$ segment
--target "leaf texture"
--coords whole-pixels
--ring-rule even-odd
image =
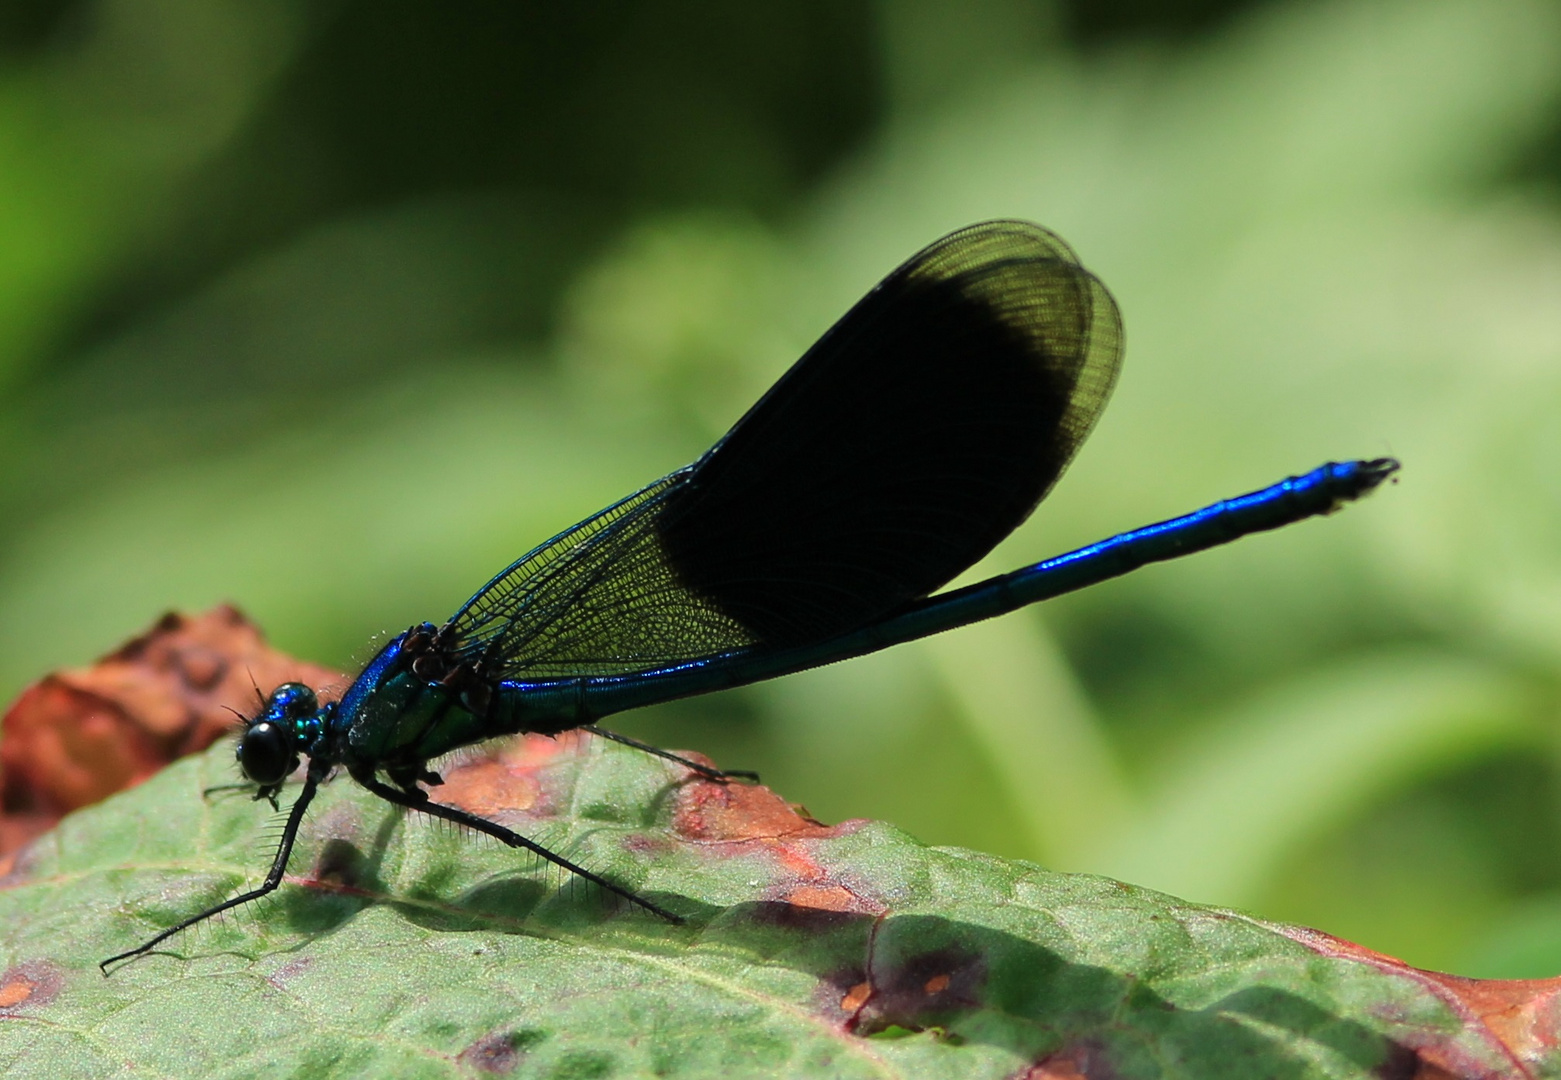
[[[505,822],[686,915],[687,925],[670,926],[622,906],[506,849],[403,815],[342,779],[325,790],[308,819],[285,886],[267,902],[173,940],[171,947],[101,977],[96,961],[259,878],[269,853],[260,836],[277,820],[266,805],[201,789],[228,779],[227,746],[178,763],[142,786],[72,815],[22,854],[0,890],[0,1070],[8,1076],[454,1076],[1199,1077],[1522,1077],[1554,1074],[1558,983],[1483,983],[1432,975],[1317,933],[1192,904],[1099,877],[1061,874],[960,849],[927,848],[887,824],[860,820],[824,827],[762,787],[706,783],[661,760],[579,735],[519,740],[451,767],[437,797]]]

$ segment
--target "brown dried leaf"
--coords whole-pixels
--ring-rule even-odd
[[[237,713],[254,712],[258,692],[293,679],[322,689],[343,683],[339,672],[292,658],[269,647],[257,627],[235,608],[223,605],[195,617],[169,612],[143,633],[89,667],[52,673],[25,690],[0,721],[0,858],[52,827],[62,815],[142,782],[171,761],[203,749],[234,730]]]

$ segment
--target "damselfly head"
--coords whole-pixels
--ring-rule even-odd
[[[300,683],[286,683],[277,687],[266,700],[260,713],[249,722],[239,741],[236,754],[241,769],[247,778],[265,788],[276,786],[299,765],[299,742],[306,741],[313,727],[318,724],[319,700],[312,689]]]

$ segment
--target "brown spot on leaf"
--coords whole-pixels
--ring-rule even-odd
[[[477,1040],[460,1053],[457,1060],[462,1064],[481,1073],[504,1074],[512,1072],[524,1056],[526,1049],[540,1041],[545,1037],[542,1033],[534,1031],[493,1032]]]
[[[467,761],[445,772],[445,784],[438,789],[438,801],[457,806],[480,816],[490,817],[505,811],[529,811],[538,804],[541,788],[533,766],[522,766],[506,755],[506,748],[497,748],[492,756]]]
[[[513,812],[542,816],[552,813],[558,799],[549,782],[548,768],[562,758],[583,753],[589,738],[580,732],[570,731],[553,736],[532,734],[490,742],[473,752],[463,753],[442,769],[444,784],[434,789],[436,801],[456,806],[482,816],[494,817]]]
[[[854,1013],[861,1009],[869,999],[872,992],[870,983],[865,981],[852,986],[840,1002],[840,1008],[847,1013]]]
[[[6,982],[0,984],[0,1009],[9,1009],[29,999],[37,984],[26,976],[18,974],[13,974]]]
[[[1428,972],[1426,976],[1450,991],[1488,1027],[1502,1042],[1525,1060],[1538,1060],[1541,1054],[1554,1050],[1561,1040],[1561,978],[1523,980],[1481,980]]]
[[[800,814],[787,802],[768,788],[755,784],[693,780],[682,789],[674,817],[674,829],[686,839],[702,842],[735,842],[796,837],[833,835],[836,831]],[[699,755],[685,755],[699,761]]]
[[[876,913],[876,909],[867,904],[845,887],[837,884],[801,885],[790,890],[784,895],[785,902],[797,907],[834,912]]]
[[[229,709],[248,714],[257,709],[256,685],[264,692],[285,681],[306,681],[329,700],[345,680],[335,671],[293,659],[268,647],[258,629],[234,608],[223,605],[195,618],[169,612],[147,631],[86,668],[55,672],[24,690],[0,722],[0,852],[12,852],[51,827],[64,814],[142,782],[172,760],[203,749],[234,730],[236,719]]]
[[[268,982],[278,989],[284,989],[290,981],[308,971],[313,965],[313,958],[308,956],[294,957],[266,978]]]
[[[1464,1019],[1464,1037],[1456,1040],[1428,1031],[1416,1039],[1411,1033],[1398,1033],[1414,1054],[1413,1080],[1438,1080],[1443,1077],[1509,1075],[1491,1072],[1487,1058],[1477,1058],[1468,1046],[1468,1036],[1475,1036],[1490,1052],[1510,1065],[1510,1075],[1528,1076],[1552,1056],[1561,1039],[1561,978],[1518,980],[1473,979],[1415,968],[1400,960],[1316,930],[1279,924],[1264,925],[1326,956],[1363,963],[1385,973],[1398,975],[1415,982],[1440,999]]]
[[[810,853],[800,846],[784,840],[771,840],[760,843],[761,850],[772,856],[781,876],[765,890],[766,899],[781,903],[778,921],[795,926],[795,916],[824,914],[831,916],[879,916],[887,910],[885,904],[839,877],[813,859]]]
[[[1072,1044],[1050,1054],[1020,1074],[1016,1080],[1117,1080],[1119,1073],[1107,1061],[1100,1047],[1089,1041]]]
[[[642,858],[653,859],[664,856],[675,850],[673,843],[661,837],[642,834],[631,834],[623,839],[623,848]]]
[[[980,1003],[986,978],[986,958],[978,952],[948,947],[918,954],[884,956],[878,945],[871,966],[872,996],[851,1025],[854,1034],[871,1036],[895,1029],[916,1032],[938,1029],[948,1040],[959,1040],[953,1026],[966,1012]]]
[[[762,785],[736,782],[723,783],[695,778],[678,788],[673,817],[674,832],[683,840],[708,846],[712,856],[723,859],[758,853],[773,861],[775,872],[764,891],[765,897],[801,911],[879,915],[885,910],[884,904],[837,878],[817,862],[811,850],[813,841],[845,835],[857,829],[859,822],[847,822],[837,826],[824,826]],[[707,762],[700,755],[680,752],[692,760]]]
[[[57,966],[46,961],[30,961],[15,966],[0,974],[0,1017],[17,1015],[48,1005],[57,995],[63,983],[63,974]]]

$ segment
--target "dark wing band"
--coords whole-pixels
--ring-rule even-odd
[[[1057,480],[1100,414],[1115,382],[1123,344],[1118,309],[1107,291],[1054,234],[1029,223],[996,220],[953,233],[913,256],[856,305],[702,458],[539,547],[484,587],[451,621],[457,649],[507,679],[616,674],[667,666],[745,647],[782,647],[820,640],[871,622],[950,581],[1020,524]]]

